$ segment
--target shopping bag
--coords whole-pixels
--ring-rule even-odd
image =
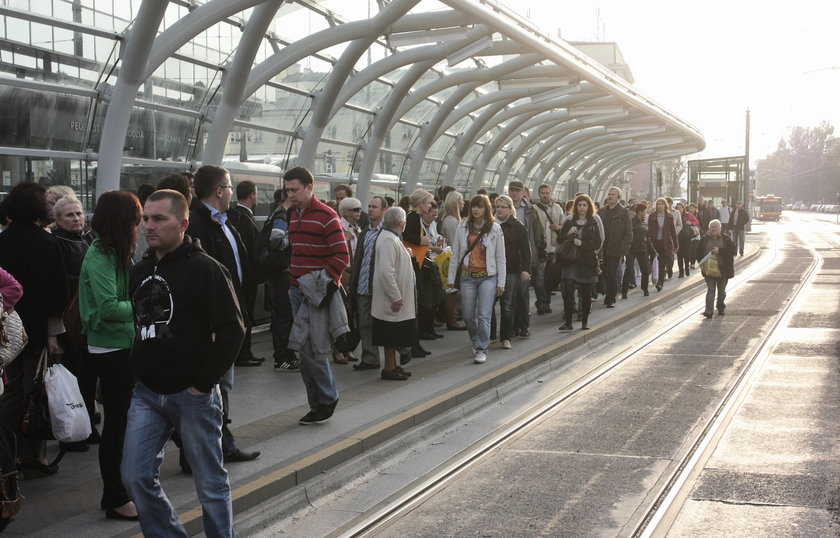
[[[44,378],[48,399],[50,420],[54,439],[65,443],[82,441],[88,438],[92,432],[89,417],[75,377],[62,364],[54,364],[47,369]]]
[[[718,261],[717,256],[709,252],[700,262],[700,266],[702,270],[704,275],[713,278],[718,278],[722,276],[720,270]]]
[[[652,262],[651,273],[651,281],[655,283],[659,281],[659,270],[658,255],[653,258]]]
[[[49,359],[48,351],[45,347],[41,352],[33,383],[33,389],[27,398],[24,409],[25,409],[20,428],[23,435],[34,440],[49,440],[54,439],[52,432],[47,392],[44,383],[44,377]]]

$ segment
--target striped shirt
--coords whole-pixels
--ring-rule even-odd
[[[339,218],[335,211],[312,195],[308,206],[302,211],[294,207],[290,212],[289,235],[291,246],[291,285],[298,286],[297,279],[313,271],[324,269],[335,282],[339,282],[341,274],[350,264],[347,242]]]

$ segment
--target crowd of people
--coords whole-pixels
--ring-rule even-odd
[[[240,450],[230,429],[230,394],[234,389],[234,366],[255,367],[264,363],[250,348],[259,283],[264,285],[276,371],[301,372],[310,410],[298,421],[303,426],[329,421],[338,406],[339,392],[331,364],[352,364],[355,371],[376,370],[385,381],[406,381],[412,374],[405,366],[413,359],[430,355],[422,341],[459,337],[471,345],[471,361],[485,364],[494,341],[502,351],[511,349],[516,338],[530,337],[533,287],[535,315],[552,315],[551,296],[560,293],[563,301],[562,330],[588,329],[593,304],[602,294],[604,308],[612,308],[635,288],[648,297],[650,283],[660,292],[669,279],[689,277],[698,264],[707,284],[705,316],[724,315],[727,280],[734,276],[734,258],[744,250],[744,228],[750,217],[740,202],[716,208],[711,200],[688,204],[663,197],[651,202],[623,199],[620,189],[612,187],[601,205],[582,192],[567,202],[553,201],[551,185],[539,185],[536,200],[521,181],[511,181],[504,195],[480,190],[467,200],[453,187],[444,186],[434,193],[419,189],[399,201],[373,195],[364,205],[347,185],[336,187],[333,200],[319,200],[313,193],[314,177],[305,167],[290,168],[274,196],[275,207],[263,225],[254,218],[258,190],[250,180],[235,184],[225,167],[204,165],[193,174],[172,174],[135,192],[111,191],[100,195],[88,227],[81,202],[69,188],[22,183],[15,186],[0,206],[5,228],[0,235],[0,288],[5,308],[19,312],[30,342],[4,372],[6,388],[0,399],[0,422],[19,431],[40,354],[45,349],[76,375],[94,433],[86,440],[65,445],[66,450],[84,451],[98,444],[103,491],[100,504],[107,518],[139,520],[145,534],[186,535],[158,480],[163,446],[171,436],[181,448],[181,470],[194,474],[207,535],[233,536],[232,511],[226,463],[257,459],[261,453]],[[19,435],[19,453],[26,479],[57,473],[59,467],[46,458],[44,442]],[[67,316],[75,311],[81,328],[71,329]]]

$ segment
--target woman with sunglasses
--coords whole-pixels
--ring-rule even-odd
[[[461,295],[461,308],[472,344],[474,362],[480,364],[486,361],[491,317],[495,298],[503,295],[507,276],[504,239],[500,225],[494,219],[489,198],[484,195],[477,195],[470,200],[468,217],[459,224],[452,247],[452,260],[449,266],[447,282],[450,287],[458,287]],[[456,285],[456,277],[460,271],[460,283]]]

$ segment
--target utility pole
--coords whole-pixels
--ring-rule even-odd
[[[750,177],[750,111],[748,107],[746,111],[745,140],[744,174],[742,194],[743,207],[747,210],[749,215],[752,209],[751,204],[751,197],[749,196],[751,184]],[[745,231],[751,231],[751,226],[749,220],[745,227]]]

